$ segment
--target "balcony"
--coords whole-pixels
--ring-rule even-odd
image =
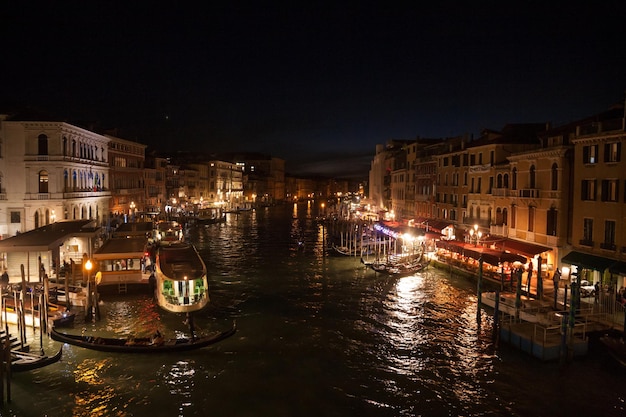
[[[600,248],[606,250],[612,251],[616,251],[616,245],[613,243],[608,242],[604,242],[600,244]]]
[[[539,198],[539,189],[520,189],[518,192],[518,197],[523,198]]]
[[[497,197],[506,197],[510,196],[510,190],[507,188],[493,188],[491,191],[492,196]]]
[[[594,247],[594,243],[592,240],[582,239],[578,241],[581,246]]]

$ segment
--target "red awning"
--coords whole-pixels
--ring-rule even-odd
[[[510,252],[515,253],[529,257],[533,257],[538,254],[548,251],[552,250],[552,248],[528,242],[513,239],[504,237],[500,238],[496,236],[493,236],[489,238],[494,240],[493,245],[494,243],[495,247],[501,250]]]
[[[481,246],[478,246],[458,241],[448,241],[442,240],[436,242],[436,246],[451,251],[456,252],[468,257],[475,259],[483,258],[483,261],[495,266],[501,263],[508,262],[512,263],[514,262],[527,263],[526,257],[512,253],[492,249]]]

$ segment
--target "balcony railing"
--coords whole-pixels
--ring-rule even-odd
[[[508,197],[510,194],[510,190],[507,188],[493,188],[491,194],[495,197]]]
[[[600,244],[600,248],[603,249],[607,250],[614,251],[616,250],[616,246],[614,243],[610,243],[604,242]]]
[[[523,198],[539,198],[540,192],[539,194],[540,189],[520,189],[518,192],[518,197]]]

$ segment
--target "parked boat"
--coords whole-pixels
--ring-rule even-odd
[[[221,341],[235,334],[236,332],[236,324],[234,323],[230,329],[195,338],[184,338],[164,339],[157,334],[152,337],[132,338],[134,337],[122,338],[114,338],[106,337],[68,334],[59,332],[54,327],[51,332],[52,339],[63,343],[94,350],[107,352],[130,353],[158,353],[186,351],[203,348]]]
[[[182,225],[178,222],[174,221],[161,221],[156,224],[155,229],[155,239],[157,243],[161,245],[165,245],[179,242],[183,240],[183,229]]]
[[[626,343],[623,337],[621,338],[614,336],[605,335],[605,336],[600,337],[600,341],[607,347],[608,352],[615,361],[624,368],[626,368]]]
[[[420,272],[426,268],[429,264],[428,260],[424,260],[422,255],[418,257],[407,257],[404,259],[395,258],[384,262],[373,262],[368,264],[374,271],[395,276],[402,276],[411,275]]]
[[[196,217],[196,222],[204,224],[218,223],[226,221],[226,214],[224,210],[220,207],[211,207],[205,208],[200,209]]]
[[[167,311],[178,313],[187,313],[199,310],[205,307],[209,301],[209,292],[206,267],[201,257],[193,245],[183,242],[173,245],[157,247],[154,277],[155,281],[155,296],[159,305]]]
[[[11,372],[22,372],[37,369],[58,362],[62,356],[62,346],[53,356],[41,355],[15,350],[11,350]]]

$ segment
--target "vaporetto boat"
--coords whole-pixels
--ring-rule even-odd
[[[209,291],[206,267],[202,259],[194,246],[188,243],[179,242],[168,246],[159,245],[156,255],[155,274],[155,296],[160,307],[168,311],[178,313],[187,313],[199,310],[205,307],[209,301]]]

